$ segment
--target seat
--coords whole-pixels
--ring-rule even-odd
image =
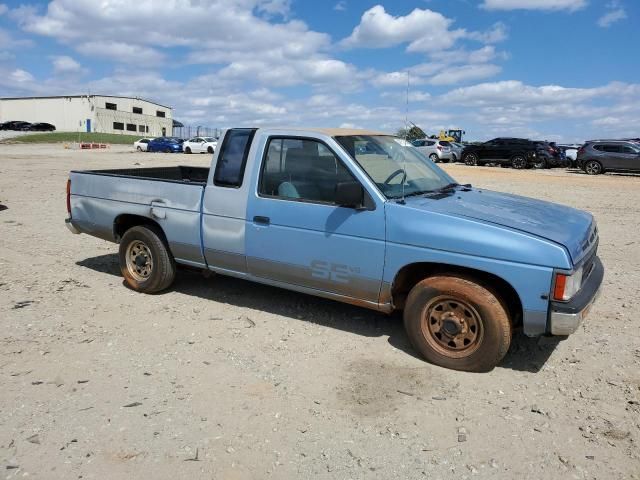
[[[310,152],[301,148],[288,149],[285,158],[285,166],[284,171],[285,177],[278,187],[278,195],[289,198],[301,198],[311,200],[325,201],[316,182],[317,181],[313,166],[317,156]]]

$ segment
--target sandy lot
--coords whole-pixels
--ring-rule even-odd
[[[600,255],[607,269],[603,294],[580,330],[563,342],[516,337],[504,363],[489,374],[468,374],[440,369],[417,359],[405,336],[400,317],[383,315],[350,306],[219,276],[207,280],[197,273],[181,271],[172,290],[152,297],[135,293],[123,287],[116,256],[117,246],[85,235],[73,236],[64,228],[66,179],[69,169],[186,164],[207,165],[210,157],[133,153],[126,147],[90,152],[64,150],[61,146],[0,145],[0,203],[9,208],[0,212],[0,379],[0,476],[10,478],[71,479],[252,479],[465,478],[607,479],[640,478],[640,238],[640,177],[617,175],[594,177],[558,170],[540,172],[458,165],[445,167],[459,182],[541,198],[589,210],[600,222]]]

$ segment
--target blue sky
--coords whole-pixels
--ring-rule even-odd
[[[417,1],[189,0],[96,0],[0,1],[0,96],[49,95],[92,93],[141,96],[174,107],[174,117],[188,124],[216,127],[259,125],[353,126],[393,132],[404,125],[407,77],[410,81],[408,118],[431,134],[443,128],[465,128],[468,139],[485,139],[497,136],[520,136],[568,141],[607,136],[640,136],[640,67],[638,63],[640,2],[636,0],[421,0]]]

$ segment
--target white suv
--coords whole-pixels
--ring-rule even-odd
[[[434,162],[436,163],[440,161],[447,163],[453,159],[453,155],[450,142],[436,139],[420,139],[412,142],[413,146],[422,153],[430,158]]]

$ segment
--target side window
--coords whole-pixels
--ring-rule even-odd
[[[355,181],[352,175],[338,158],[323,144],[314,140],[286,138],[273,138],[269,140],[260,178],[259,191],[260,195],[285,199],[294,199],[322,203],[335,204],[335,191],[337,183]]]
[[[254,134],[256,129],[232,129],[227,132],[219,155],[214,176],[214,184],[218,186],[237,188],[242,185],[246,161]]]
[[[619,153],[620,151],[620,147],[617,145],[605,145],[604,144],[603,149],[605,152],[615,153]]]
[[[622,153],[633,154],[637,153],[636,150],[635,150],[629,146],[621,146],[621,149]]]

